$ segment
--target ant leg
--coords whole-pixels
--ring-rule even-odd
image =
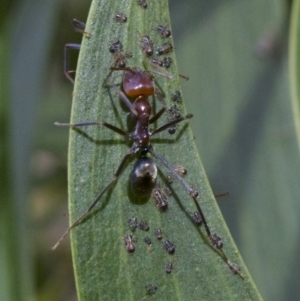
[[[123,170],[124,166],[129,158],[135,153],[134,147],[131,151],[124,156],[118,168],[113,177],[110,181],[99,194],[85,212],[77,219],[72,224],[61,237],[52,248],[52,250],[55,250],[60,243],[71,230],[72,229],[82,221],[91,211],[101,198],[108,189],[112,187],[112,186],[118,179],[120,175]]]
[[[81,47],[81,44],[77,44],[69,43],[71,44],[66,44],[64,48],[64,73],[68,80],[73,84],[74,84],[74,80],[69,73],[76,72],[72,70],[69,70],[69,64],[68,66],[69,56],[69,50],[77,50],[79,51]]]
[[[65,123],[55,122],[54,125],[59,126],[77,127],[84,126],[99,125],[104,126],[117,133],[123,136],[131,137],[130,136],[130,134],[115,126],[105,122],[96,122],[90,121],[92,122],[86,122],[76,123],[70,124],[72,123]]]
[[[151,136],[152,136],[178,123],[187,119],[189,119],[193,117],[193,115],[191,114],[187,114],[186,116],[182,116],[179,118],[169,122],[156,129],[152,132],[151,131]]]
[[[217,198],[227,196],[229,195],[229,192],[224,192],[224,193],[216,195],[214,195],[216,199]]]
[[[223,245],[221,238],[216,234],[212,234],[202,210],[197,200],[198,195],[198,191],[191,187],[185,182],[183,178],[178,175],[178,174],[165,158],[155,153],[152,147],[149,150],[153,157],[163,165],[165,166],[184,188],[192,198],[199,213],[201,218],[210,242],[216,248],[223,259],[229,267],[234,273],[239,275],[242,279],[245,277],[241,272],[238,266],[233,263],[228,259],[226,255],[222,249]]]
[[[162,115],[166,110],[166,107],[163,107],[162,109],[149,119],[149,124],[151,124],[157,121]]]
[[[85,31],[86,24],[83,22],[79,20],[75,19],[72,20],[73,26],[74,31],[84,34],[89,35],[89,33]]]
[[[135,116],[138,116],[138,114],[136,110],[135,110],[133,105],[125,94],[124,92],[120,91],[119,90],[119,95],[121,99],[124,103]]]

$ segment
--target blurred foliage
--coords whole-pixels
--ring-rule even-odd
[[[233,236],[259,290],[265,300],[297,300],[300,294],[297,282],[300,277],[297,252],[300,248],[298,219],[299,205],[299,159],[290,100],[286,54],[288,15],[288,1],[255,0],[251,1],[186,0],[170,2],[174,38],[180,72],[190,76],[190,81],[183,84],[187,110],[195,115],[191,123],[201,158],[215,193],[230,191],[230,196],[218,201]],[[30,251],[34,257],[34,267],[29,268],[31,275],[26,279],[35,278],[36,300],[76,300],[69,246],[67,241],[55,252],[50,252],[50,247],[67,225],[67,219],[62,215],[67,212],[66,179],[66,161],[68,133],[63,134],[53,126],[53,121],[69,119],[72,87],[64,78],[62,70],[63,48],[66,42],[80,42],[81,36],[72,32],[71,19],[75,18],[85,20],[90,3],[83,1],[60,1],[50,22],[52,31],[44,32],[44,41],[48,41],[44,62],[32,60],[31,64],[42,64],[44,72],[39,81],[38,103],[34,104],[34,144],[29,146],[27,162],[24,172],[27,187],[22,199],[27,200],[27,208],[22,208],[24,215],[29,212],[30,219]],[[8,38],[16,24],[20,5],[30,1],[5,1],[1,11],[1,68],[1,80],[14,71],[22,74],[24,79],[30,81],[28,70],[19,66],[8,73],[5,58],[12,53]],[[12,150],[1,148],[1,170],[5,171],[3,185],[7,193],[6,201],[12,197],[8,174],[12,167],[2,168],[14,159],[10,158]],[[4,102],[1,102],[1,128],[6,129],[1,136],[1,145],[8,145],[8,127],[13,126]],[[26,21],[18,33],[24,35],[28,31],[27,44],[31,43],[38,28],[37,18],[26,16]],[[8,99],[8,88],[20,89],[16,86],[8,86],[6,79],[1,81],[1,99]],[[1,280],[9,277],[13,269],[1,264]],[[9,225],[10,233],[3,245],[16,247],[12,241],[14,237],[13,228]],[[21,48],[22,44],[17,44],[26,59],[31,48]],[[22,82],[22,93],[26,94],[29,87]],[[37,16],[44,17],[34,7],[33,11]],[[18,291],[18,283],[14,282],[14,292]],[[32,141],[31,137],[22,137],[27,141]],[[24,120],[20,125],[27,126]],[[5,300],[21,300],[17,298]]]

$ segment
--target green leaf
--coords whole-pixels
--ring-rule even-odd
[[[299,85],[300,79],[300,55],[299,57],[300,45],[300,1],[298,0],[293,1],[292,10],[290,30],[289,47],[289,66],[290,76],[291,90],[294,119],[297,136],[299,150],[300,148],[300,83]]]
[[[172,184],[168,211],[164,213],[158,211],[152,199],[143,200],[133,197],[129,188],[129,176],[134,164],[134,159],[129,163],[115,186],[105,194],[90,215],[71,231],[71,240],[76,282],[79,300],[143,300],[151,297],[146,291],[146,284],[152,284],[158,287],[153,299],[158,300],[255,300],[261,299],[239,255],[217,206],[196,149],[193,136],[186,121],[178,126],[175,136],[170,136],[166,131],[151,140],[155,151],[163,156],[173,165],[182,165],[189,170],[185,180],[199,191],[199,202],[213,233],[219,233],[224,243],[224,251],[230,260],[238,265],[245,276],[244,280],[233,274],[216,250],[208,244],[205,230],[194,225],[191,220],[190,213],[196,210],[192,199],[178,182]],[[117,2],[93,1],[87,23],[86,31],[90,34],[84,36],[76,76],[71,122],[92,121],[105,121],[127,130],[127,113],[121,105],[118,96],[118,86],[107,89],[103,87],[103,83],[120,83],[122,79],[122,71],[115,71],[110,74],[109,68],[113,60],[113,55],[107,50],[112,41],[119,40],[123,43],[124,49],[133,53],[133,58],[128,59],[128,65],[142,69],[145,58],[140,47],[140,35],[150,35],[156,47],[165,42],[155,30],[158,22],[170,28],[170,21],[167,1],[149,1],[147,10],[139,6],[136,1]],[[70,130],[69,169],[69,208],[71,221],[75,221],[88,207],[99,193],[111,180],[122,159],[132,145],[117,134],[105,128],[93,126]],[[174,76],[173,80],[157,74],[155,79],[160,89],[164,91],[168,106],[172,105],[171,96],[175,90],[181,90],[174,53],[169,54],[173,60],[173,65],[169,70]],[[124,244],[124,235],[131,232],[127,221],[134,216],[140,220],[146,221],[150,227],[149,233],[137,229],[133,234],[136,241],[136,249],[133,255],[126,252]],[[155,238],[154,231],[158,228],[162,229],[164,238],[173,242],[176,247],[175,255],[169,255],[164,249],[162,243]],[[129,18],[126,24],[116,23],[113,18],[119,10]],[[159,182],[164,183],[168,171],[157,162],[159,170]],[[165,265],[171,261],[175,267],[169,276],[165,271]],[[147,246],[143,241],[147,235],[152,241],[152,247]],[[153,100],[154,111],[159,111],[160,103]],[[165,123],[167,118],[162,117],[155,126]],[[183,115],[185,109],[180,105]]]

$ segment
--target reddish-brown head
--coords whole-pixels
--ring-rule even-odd
[[[150,96],[154,94],[155,88],[154,81],[152,77],[146,72],[138,69],[130,69],[132,70],[127,70],[124,72],[123,79],[123,88],[124,92],[128,97],[133,98],[134,98],[141,95]]]

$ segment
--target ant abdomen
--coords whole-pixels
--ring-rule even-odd
[[[131,174],[131,188],[132,192],[135,196],[142,197],[149,196],[151,193],[156,183],[157,175],[157,169],[156,165],[151,158],[147,157],[142,157],[138,158],[136,163]]]

